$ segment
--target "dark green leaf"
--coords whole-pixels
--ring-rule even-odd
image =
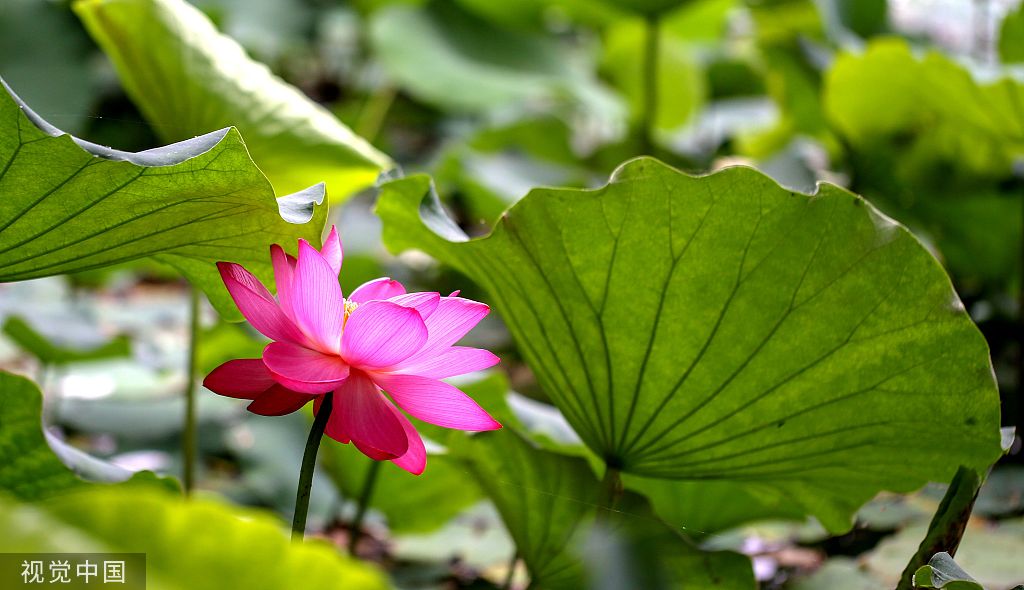
[[[42,429],[41,418],[42,396],[37,386],[26,378],[0,371],[0,489],[7,495],[24,500],[37,500],[84,485],[84,481],[79,478],[58,459],[48,445]]]
[[[87,480],[112,483],[125,481],[151,483],[167,489],[176,489],[173,480],[155,477],[152,473],[144,472],[136,474],[90,456],[42,430],[42,396],[38,387],[27,378],[0,371],[0,495],[27,501],[37,501],[88,487]]]
[[[911,234],[858,197],[827,184],[814,197],[790,192],[752,169],[731,168],[706,177],[689,177],[651,159],[638,159],[618,169],[608,186],[595,191],[536,189],[512,208],[488,237],[470,241],[430,202],[417,214],[422,199],[429,193],[430,179],[420,176],[385,184],[377,209],[384,221],[384,240],[395,251],[416,247],[457,268],[485,288],[544,389],[592,451],[610,465],[637,475],[681,480],[751,482],[778,489],[833,530],[847,529],[854,510],[880,490],[911,491],[931,480],[948,480],[959,463],[983,470],[1000,454],[998,397],[984,339],[968,318],[940,266]],[[930,428],[920,429],[921,416],[928,416]]]
[[[1024,62],[1024,4],[1015,10],[1008,13],[1004,19],[1000,29],[998,47],[1001,60],[1006,63],[1015,63]]]
[[[630,476],[624,476],[626,488],[644,495],[660,518],[694,538],[701,538],[746,523],[765,519],[788,520],[803,520],[806,512],[778,487],[757,482],[713,481],[678,481]]]
[[[463,438],[455,453],[462,458],[478,483],[496,505],[531,575],[533,587],[547,590],[622,587],[602,585],[602,567],[614,563],[622,568],[614,572],[640,588],[703,588],[746,589],[755,587],[748,558],[729,552],[702,552],[686,538],[657,519],[639,497],[628,494],[614,512],[601,507],[603,491],[586,460],[540,450],[511,430]],[[597,573],[592,580],[588,570]]]

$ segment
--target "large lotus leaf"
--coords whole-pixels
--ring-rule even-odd
[[[753,169],[738,167],[694,178],[646,157],[624,164],[601,190],[535,189],[508,212],[488,237],[469,241],[435,206],[417,209],[432,188],[428,177],[417,176],[385,184],[378,206],[386,242],[394,251],[417,248],[460,270],[485,288],[543,387],[587,445],[609,465],[637,475],[672,479],[753,482],[779,488],[834,530],[847,529],[853,510],[880,490],[910,491],[930,480],[949,480],[959,464],[985,469],[1000,453],[999,404],[986,343],[963,309],[941,267],[911,234],[857,196],[825,183],[814,197],[788,191]],[[926,415],[930,428],[919,428]]]
[[[783,489],[773,485],[755,482],[719,481],[681,481],[625,476],[624,481],[626,488],[644,495],[660,518],[694,538],[702,538],[750,522],[768,520],[801,520],[805,518],[805,512],[799,504],[793,502]]]
[[[578,103],[601,112],[616,112],[617,105],[589,73],[578,67],[569,48],[549,37],[501,28],[464,11],[456,4],[449,2],[431,2],[424,6],[391,6],[374,13],[370,25],[370,37],[376,54],[395,81],[419,99],[442,108],[458,111],[482,112],[505,108],[521,108],[532,103],[563,102]]]
[[[65,466],[54,454],[47,443],[42,430],[41,416],[42,396],[37,386],[26,378],[0,371],[0,489],[4,494],[25,500],[35,500],[81,486],[84,482]]]
[[[219,312],[227,318],[241,318],[220,278],[214,262],[225,260],[241,263],[263,279],[271,275],[268,246],[277,242],[293,253],[299,237],[318,244],[328,208],[315,206],[323,200],[323,185],[276,200],[270,184],[248,155],[247,149],[236,129],[225,129],[176,144],[136,153],[117,151],[65,135],[36,115],[4,86],[0,94],[0,234],[0,282],[16,281],[103,267],[148,256],[177,268],[195,285],[203,289]]]
[[[129,95],[165,141],[177,141],[227,126],[237,127],[244,136],[253,159],[266,174],[279,194],[296,191],[315,182],[325,182],[334,199],[341,199],[373,183],[382,168],[390,167],[389,159],[353,133],[325,109],[310,100],[299,91],[271,73],[265,65],[252,60],[234,40],[218,32],[207,17],[183,0],[80,0],[73,5],[88,30],[112,60]]]
[[[743,556],[728,552],[704,552],[652,515],[645,503],[638,497],[628,493],[613,511],[602,507],[604,491],[586,460],[541,450],[511,430],[460,439],[454,450],[496,506],[530,573],[533,587],[547,590],[618,587],[590,579],[587,572],[602,571],[598,564],[620,563],[631,584],[644,588],[703,588],[746,589],[755,587],[750,562]]]
[[[280,522],[265,512],[234,508],[221,501],[202,499],[184,500],[180,497],[157,489],[138,487],[132,488],[95,488],[74,493],[33,506],[14,503],[0,497],[0,526],[5,532],[0,541],[0,549],[10,552],[123,552],[146,553],[148,587],[163,590],[196,590],[232,588],[270,589],[291,588],[352,588],[375,590],[389,588],[383,575],[371,567],[341,555],[330,545],[317,541],[296,544],[290,543]]]
[[[976,82],[966,69],[937,52],[930,52],[921,57],[915,56],[905,42],[891,38],[872,42],[862,54],[843,53],[838,57],[825,78],[824,103],[827,114],[839,130],[855,148],[871,147],[873,143],[890,138],[907,142],[906,135],[917,139],[934,157],[982,173],[1007,175],[1015,158],[1024,153],[1024,83],[1009,76],[987,83]]]

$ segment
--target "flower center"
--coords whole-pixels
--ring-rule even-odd
[[[344,305],[344,320],[348,321],[347,320],[351,314],[358,307],[357,303],[353,301],[345,300]]]

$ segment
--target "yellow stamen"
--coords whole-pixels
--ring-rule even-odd
[[[357,302],[346,300],[344,303],[344,318],[346,321],[351,314],[358,306]]]

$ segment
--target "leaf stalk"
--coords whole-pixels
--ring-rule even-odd
[[[293,541],[301,541],[304,537],[312,484],[318,450],[333,406],[333,391],[325,394],[319,410],[316,414],[308,436],[303,455],[298,484],[292,526],[292,533],[291,537]]]

